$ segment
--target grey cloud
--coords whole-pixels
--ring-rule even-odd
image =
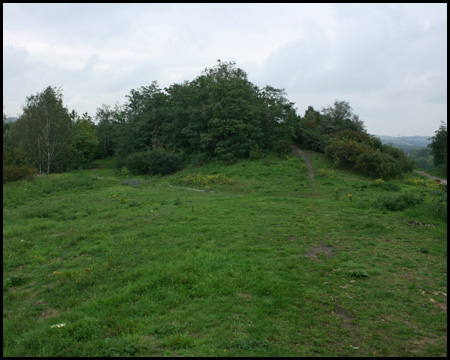
[[[302,115],[308,104],[319,109],[339,98],[348,101],[370,130],[372,126],[389,130],[389,123],[401,128],[404,117],[421,126],[425,117],[446,120],[447,74],[447,10],[444,4],[340,4],[336,5],[268,4],[4,4],[3,22],[4,38],[3,65],[4,100],[6,113],[24,103],[26,97],[50,85],[63,87],[64,102],[81,113],[87,110],[92,116],[102,103],[125,102],[125,96],[131,89],[150,84],[155,79],[162,87],[194,78],[205,68],[214,66],[218,58],[224,61],[233,60],[249,74],[249,80],[259,86],[271,85],[285,90]]]

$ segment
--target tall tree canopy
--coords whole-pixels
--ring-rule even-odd
[[[122,120],[118,126],[121,130],[116,134],[116,154],[123,156],[136,152],[148,150],[166,150],[182,152],[189,154],[199,154],[231,161],[248,156],[253,149],[268,149],[280,152],[286,151],[294,136],[294,125],[298,118],[292,104],[285,97],[284,91],[268,86],[261,90],[249,81],[246,73],[232,62],[219,62],[216,66],[204,70],[201,75],[190,82],[186,81],[181,84],[175,84],[163,90],[154,82],[149,86],[131,90],[121,116]]]

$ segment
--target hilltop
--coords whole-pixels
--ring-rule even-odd
[[[412,150],[423,147],[427,147],[428,144],[430,144],[432,135],[428,136],[398,136],[398,137],[379,135],[374,135],[379,138],[383,144],[390,145],[401,149],[406,152]]]

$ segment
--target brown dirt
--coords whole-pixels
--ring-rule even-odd
[[[300,155],[305,162],[307,166],[308,170],[308,178],[310,179],[313,190],[316,190],[316,187],[314,179],[314,174],[311,161],[310,160],[306,153],[304,152],[296,146],[294,146],[294,152],[296,155]]]

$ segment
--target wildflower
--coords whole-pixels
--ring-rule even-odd
[[[58,328],[66,326],[66,323],[61,323],[63,324],[56,324],[51,326],[51,328]]]
[[[352,194],[348,194],[348,196],[350,200],[351,202],[352,200]]]

